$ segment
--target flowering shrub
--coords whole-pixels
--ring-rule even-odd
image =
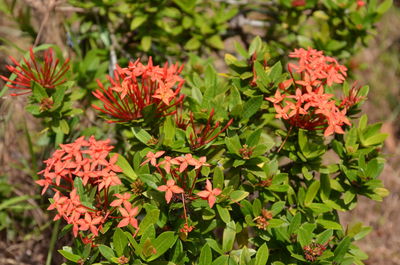
[[[229,69],[220,79],[211,65],[207,65],[202,77],[195,71],[181,75],[182,66],[166,64],[162,67],[153,64],[150,57],[147,65],[137,60],[124,67],[117,66],[107,88],[100,82],[92,95],[99,100],[91,107],[117,130],[107,136],[107,140],[96,140],[95,136],[77,138],[71,132],[56,129],[48,132],[55,135],[54,143],[60,142],[58,149],[44,162],[45,168],[38,173],[42,177],[35,182],[42,187],[42,195],[51,197],[49,209],[55,212],[54,220],[62,220],[66,224],[62,233],[71,232],[75,238],[72,246],[59,250],[69,264],[187,264],[309,264],[361,264],[367,255],[352,243],[365,236],[371,228],[359,225],[343,228],[337,212],[353,209],[360,195],[379,201],[387,194],[378,177],[385,162],[378,152],[386,136],[379,132],[380,124],[368,125],[366,116],[361,116],[356,126],[353,119],[360,111],[360,105],[366,99],[368,88],[348,85],[347,69],[336,60],[315,49],[297,49],[288,56],[293,59],[284,71],[280,61],[272,57],[268,46],[257,37],[247,51],[239,47],[243,59],[228,54],[224,57]],[[36,71],[26,66],[24,89],[30,87],[30,109],[39,108],[36,117],[46,119],[62,116],[65,111],[76,112],[77,117],[65,116],[65,123],[72,128],[75,120],[83,115],[70,104],[76,91],[70,84],[70,96],[58,97],[58,91],[65,92],[66,86],[57,80],[48,86],[31,74]],[[42,107],[41,97],[50,99],[63,108],[52,113]],[[66,64],[59,67],[44,57],[53,72],[68,70]],[[16,81],[6,78],[11,88],[20,89]]]
[[[45,168],[38,173],[41,177],[36,183],[42,187],[42,195],[51,197],[49,210],[55,210],[55,219],[65,223],[62,233],[72,232],[75,242],[59,251],[70,264],[256,264],[361,264],[368,257],[353,243],[365,236],[371,229],[360,224],[344,228],[339,220],[338,211],[347,211],[355,208],[359,195],[380,201],[387,193],[378,177],[385,163],[379,152],[386,135],[379,132],[380,124],[369,125],[366,115],[360,117],[357,126],[355,120],[369,88],[348,85],[347,69],[336,60],[315,49],[297,49],[288,56],[296,61],[289,63],[286,72],[278,58],[272,57],[269,46],[256,37],[247,50],[237,45],[241,58],[228,54],[224,57],[230,71],[219,75],[211,65],[205,65],[204,75],[194,71],[183,74],[177,64],[153,65],[151,58],[146,65],[137,60],[124,67],[117,66],[107,88],[99,81],[93,96],[99,100],[85,110],[101,113],[95,122],[99,125],[104,118],[109,132],[87,138],[83,136],[89,132],[54,129],[48,133],[56,136],[53,143],[60,143],[50,158],[44,161]],[[45,86],[29,74],[25,74],[33,88],[29,100],[35,116],[53,124],[51,118],[64,117],[68,128],[74,128],[83,115],[70,102],[80,99],[73,84],[68,87],[55,81],[54,86]],[[41,108],[44,97],[52,100],[60,107],[53,111]],[[341,89],[342,99],[335,97]],[[63,113],[77,113],[73,117]]]
[[[70,19],[67,24],[72,47],[77,50],[85,52],[95,49],[107,49],[111,46],[118,54],[139,56],[145,52],[160,60],[173,56],[177,58],[185,58],[188,51],[209,55],[210,51],[223,49],[225,45],[224,41],[232,36],[238,36],[242,42],[248,45],[255,31],[274,48],[272,52],[284,55],[295,48],[312,46],[344,59],[349,59],[361,46],[366,44],[376,30],[374,25],[391,6],[392,0],[380,1],[363,1],[349,0],[331,1],[313,0],[239,1],[229,0],[211,1],[207,0],[199,1],[177,0],[132,1],[120,0],[99,2],[92,0],[81,1],[68,0],[72,6],[81,8],[83,12],[78,13]],[[75,27],[78,22],[81,26]]]

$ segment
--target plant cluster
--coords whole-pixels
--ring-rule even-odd
[[[390,6],[391,1],[318,0],[231,1],[153,0],[149,1],[119,0],[68,0],[69,5],[80,10],[65,21],[68,43],[75,54],[64,61],[60,47],[46,44],[30,49],[21,61],[11,58],[7,68],[11,76],[1,76],[13,96],[27,97],[26,110],[39,120],[43,130],[33,137],[38,142],[31,148],[33,177],[41,190],[42,202],[49,197],[45,207],[55,213],[53,236],[56,241],[59,224],[65,224],[60,235],[73,234],[73,242],[59,251],[68,264],[210,264],[214,265],[313,264],[362,264],[368,256],[354,244],[371,230],[360,223],[344,228],[337,213],[355,208],[360,195],[379,201],[389,193],[378,179],[385,161],[380,152],[386,135],[379,132],[381,124],[368,124],[367,115],[359,115],[361,106],[368,94],[368,87],[350,83],[347,61],[374,31],[374,24]],[[14,214],[24,209],[20,203],[32,197],[18,196],[0,203],[0,230],[9,227]],[[226,73],[219,73],[207,58],[224,48],[224,41],[232,36],[238,37],[243,45],[235,43],[235,52],[225,55]],[[12,188],[0,181],[0,197],[10,196]],[[252,29],[261,25],[263,38],[257,37],[250,42]],[[38,150],[49,157],[41,164],[36,163]],[[186,66],[173,62],[184,59]]]
[[[297,49],[288,56],[298,61],[289,63],[287,73],[278,58],[272,56],[271,47],[256,38],[247,50],[237,44],[238,57],[228,54],[224,57],[230,71],[219,76],[211,65],[205,66],[204,73],[192,72],[181,75],[182,69],[177,64],[153,65],[151,58],[146,66],[137,59],[126,67],[116,66],[114,77],[107,77],[110,84],[106,89],[101,81],[92,95],[99,100],[93,106],[80,104],[80,109],[96,111],[110,129],[108,135],[101,133],[100,138],[85,130],[74,132],[53,130],[46,132],[61,144],[45,162],[45,168],[38,173],[41,177],[37,182],[42,188],[42,195],[51,197],[48,209],[56,211],[55,220],[64,220],[63,234],[71,231],[75,238],[73,244],[58,251],[67,259],[67,264],[243,264],[361,264],[367,256],[353,243],[366,235],[371,229],[360,224],[345,228],[340,223],[337,211],[347,211],[354,208],[360,195],[379,201],[388,194],[378,177],[385,163],[379,152],[386,135],[379,132],[380,124],[369,125],[364,114],[356,127],[353,121],[367,95],[368,87],[350,86],[347,81],[347,69],[336,60],[315,49]],[[44,86],[34,74],[41,71],[21,65],[10,69],[18,79],[21,67],[30,83],[23,88],[31,93],[27,109],[43,120],[45,124],[64,115],[66,104],[75,115],[64,118],[68,125],[84,117],[70,102],[80,100],[73,83],[66,94],[65,86],[56,79]],[[50,72],[59,72],[69,66],[52,64],[45,56],[43,69],[51,68]],[[41,108],[41,97],[52,99],[59,107],[50,110]],[[10,76],[10,86],[20,89]],[[335,96],[339,89],[344,96],[340,99]],[[65,96],[57,97],[61,90]]]
[[[144,53],[154,56],[158,61],[173,56],[177,58],[185,57],[188,50],[200,54],[208,54],[213,50],[219,50],[224,48],[224,40],[232,36],[239,36],[242,42],[248,46],[255,27],[258,32],[263,32],[263,39],[274,47],[273,51],[283,56],[295,48],[311,46],[341,58],[349,59],[361,46],[366,44],[371,35],[375,30],[374,25],[391,6],[392,0],[387,0],[380,3],[374,0],[366,1],[342,0],[338,1],[300,0],[260,1],[199,1],[179,0],[127,1],[118,0],[97,2],[92,0],[82,1],[69,0],[70,5],[84,9],[69,20],[68,29],[74,48],[79,50],[88,51],[95,49],[114,49],[118,54],[139,56]],[[77,21],[81,25],[77,31],[74,26]]]

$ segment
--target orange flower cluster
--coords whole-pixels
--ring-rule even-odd
[[[307,50],[300,48],[291,53],[289,57],[298,58],[298,64],[289,63],[288,67],[292,78],[285,81],[280,84],[278,89],[273,97],[267,97],[266,99],[274,104],[275,109],[277,113],[275,118],[282,118],[286,120],[293,126],[305,129],[312,130],[323,129],[325,137],[335,133],[344,134],[343,127],[345,124],[350,125],[350,121],[346,116],[346,111],[354,103],[358,101],[352,98],[350,102],[337,106],[332,94],[328,94],[324,92],[324,86],[330,86],[335,83],[340,84],[345,80],[347,68],[341,65],[333,58],[328,56],[324,56],[322,51],[318,51],[310,48]],[[301,75],[300,80],[295,80],[293,76],[293,70]],[[294,94],[288,89],[294,84]]]
[[[59,67],[59,59],[54,60],[53,50],[50,48],[44,52],[43,62],[39,62],[36,58],[31,47],[30,52],[30,62],[23,57],[24,64],[21,64],[11,56],[9,57],[16,66],[7,65],[6,67],[11,73],[16,75],[15,81],[1,75],[0,76],[4,81],[8,82],[7,86],[11,88],[24,91],[21,93],[14,93],[10,96],[16,96],[26,94],[32,92],[32,87],[31,82],[35,82],[39,84],[43,87],[52,89],[68,81],[62,77],[69,71],[69,58]]]
[[[207,178],[206,182],[205,189],[196,193],[197,197],[193,196],[193,191],[200,173],[201,167],[210,165],[206,163],[206,157],[204,156],[197,159],[192,156],[192,154],[186,154],[183,156],[173,158],[169,156],[165,156],[163,160],[157,163],[157,159],[162,157],[166,151],[159,151],[155,153],[150,151],[146,156],[146,160],[141,165],[149,163],[157,168],[158,172],[160,173],[165,184],[157,187],[157,191],[165,192],[165,199],[168,205],[173,198],[182,201],[184,212],[185,223],[180,230],[181,233],[188,234],[196,227],[189,225],[188,216],[186,212],[185,198],[190,200],[199,199],[207,200],[210,208],[214,206],[217,198],[223,191],[217,188],[213,188],[211,183]],[[193,170],[196,170],[196,174],[193,180],[189,180],[189,175],[186,173],[190,166],[194,167]],[[172,178],[167,179],[160,166],[164,169],[165,173],[170,174]]]
[[[35,182],[43,187],[42,193],[43,195],[50,186],[55,192],[51,204],[48,210],[56,210],[57,214],[53,220],[64,218],[68,223],[73,225],[73,233],[75,237],[78,235],[79,231],[89,231],[93,234],[92,238],[85,238],[86,242],[90,242],[93,237],[97,236],[103,225],[111,215],[115,208],[109,209],[109,206],[113,207],[117,207],[122,217],[111,217],[114,218],[123,218],[117,227],[125,226],[129,224],[136,228],[138,227],[135,217],[138,213],[138,207],[133,208],[129,201],[131,195],[127,194],[113,194],[117,198],[109,204],[108,197],[109,187],[122,184],[116,173],[122,172],[121,168],[116,164],[117,158],[117,154],[108,159],[108,157],[113,147],[109,144],[110,140],[98,141],[92,136],[87,140],[82,137],[78,138],[75,142],[68,144],[60,144],[61,149],[57,150],[53,153],[52,157],[44,161],[46,168],[38,173],[44,177]],[[82,203],[81,199],[77,192],[78,187],[76,187],[75,178],[81,178],[83,186],[90,190],[95,189],[96,195],[95,197],[96,203],[88,202]]]
[[[156,114],[160,116],[172,115],[176,112],[169,110],[178,104],[182,101],[184,96],[179,94],[184,81],[179,75],[184,66],[178,67],[178,64],[169,66],[167,62],[163,67],[153,65],[151,56],[147,65],[143,65],[138,59],[134,62],[130,62],[128,68],[122,68],[118,66],[114,73],[114,78],[107,76],[111,85],[106,90],[103,85],[98,80],[99,89],[92,93],[94,96],[103,102],[103,107],[93,106],[96,109],[114,118],[111,122],[127,122],[138,119],[143,117],[143,109],[154,104]]]
[[[172,158],[169,156],[165,156],[163,160],[157,164],[156,159],[162,156],[166,152],[162,151],[154,153],[150,152],[146,155],[146,160],[141,165],[148,163],[156,167],[161,174],[160,166],[162,166],[166,173],[171,174],[173,179],[166,180],[165,176],[162,174],[164,180],[167,183],[158,187],[159,192],[160,191],[166,192],[165,198],[169,204],[174,194],[181,194],[187,191],[188,195],[192,194],[200,170],[202,166],[210,166],[206,162],[206,157],[201,157],[198,159],[194,158],[190,153],[183,156]],[[217,188],[213,189],[210,181],[206,179],[206,189],[197,193],[198,196],[203,199],[208,201],[210,208],[215,204],[216,198],[222,191]],[[181,173],[185,172],[188,168],[188,166],[193,166],[197,173],[195,178],[192,182],[192,186],[188,187],[187,185],[189,182]],[[180,183],[181,187],[176,185],[176,181]]]

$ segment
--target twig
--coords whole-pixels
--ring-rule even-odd
[[[290,127],[288,132],[287,135],[284,140],[281,144],[278,150],[277,149],[277,153],[279,153],[283,147],[287,140],[290,135],[291,132],[293,128],[293,125],[290,126],[292,127]]]
[[[57,0],[50,0],[49,3],[48,7],[45,13],[43,20],[41,24],[37,35],[35,41],[33,45],[33,47],[36,47],[38,44],[43,31],[44,27],[48,20],[50,16],[51,11],[54,9],[57,3]]]

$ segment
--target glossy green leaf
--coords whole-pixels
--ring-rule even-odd
[[[122,155],[114,153],[110,153],[110,158],[115,155],[119,156],[117,158],[116,166],[117,165],[122,169],[122,173],[130,179],[130,181],[134,181],[136,180],[138,176],[137,175],[130,164],[129,163]]]
[[[127,246],[128,240],[126,236],[123,231],[119,228],[116,228],[116,229],[113,236],[113,245],[116,252],[118,256],[122,256],[125,248]]]
[[[115,253],[114,252],[110,247],[103,245],[99,245],[98,248],[103,257],[104,257],[108,260],[110,261],[115,257]]]
[[[313,182],[307,189],[306,195],[304,200],[304,204],[307,206],[313,201],[319,190],[320,186],[320,182],[316,180],[316,181]]]
[[[205,244],[202,249],[200,253],[199,262],[198,264],[201,265],[210,265],[212,261],[212,255],[211,250],[208,244]]]
[[[234,222],[232,221],[228,223],[227,223],[223,233],[222,247],[222,251],[227,252],[233,249],[233,245],[235,241],[236,233],[236,226]]]
[[[269,250],[266,244],[264,243],[257,251],[257,252],[254,265],[266,265],[268,260],[269,254]]]

